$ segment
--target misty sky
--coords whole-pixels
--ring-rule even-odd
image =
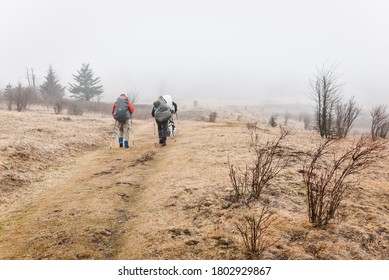
[[[108,0],[0,0],[0,90],[7,84],[27,83],[25,76],[26,68],[34,68],[38,82],[42,82],[51,63],[62,85],[66,86],[83,63],[89,63],[96,76],[100,77],[104,86],[103,101],[111,102],[121,93],[136,89],[140,93],[139,102],[150,102],[161,93],[172,95],[177,101],[191,103],[196,100],[202,103],[213,102],[233,103],[235,99],[241,104],[260,104],[266,101],[308,103],[309,80],[323,64],[337,64],[340,80],[345,83],[344,96],[355,96],[358,103],[368,106],[380,103],[388,104],[389,78],[389,1],[383,0],[321,0],[188,0]]]

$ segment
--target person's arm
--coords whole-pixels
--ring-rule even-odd
[[[128,106],[130,113],[131,114],[134,112],[134,108],[131,102],[130,103],[129,101]]]
[[[177,104],[173,101],[172,103],[174,107],[175,111],[176,114],[177,112]]]
[[[155,109],[154,106],[151,113],[152,117],[155,117]]]
[[[114,111],[116,106],[116,102],[115,101],[112,107],[112,113],[111,111],[113,117],[114,115]]]

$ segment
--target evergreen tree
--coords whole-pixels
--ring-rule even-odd
[[[40,87],[40,93],[42,98],[51,102],[60,100],[64,97],[64,93],[65,87],[62,86],[58,81],[54,71],[53,70],[51,65],[50,65],[44,82]]]
[[[69,83],[70,87],[68,91],[72,93],[71,97],[84,100],[89,101],[95,98],[99,99],[103,91],[103,86],[98,84],[101,82],[99,77],[95,78],[93,77],[94,75],[93,70],[89,68],[89,64],[83,64],[77,75],[73,75],[74,79],[75,79],[76,83]]]
[[[12,105],[14,101],[14,93],[13,86],[10,84],[8,84],[4,90],[3,92],[3,96],[5,99],[7,103],[7,106],[8,110],[12,110]]]

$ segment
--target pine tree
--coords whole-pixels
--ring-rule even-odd
[[[89,64],[83,64],[77,75],[73,75],[76,82],[75,84],[69,83],[70,87],[68,91],[72,93],[71,97],[84,100],[89,101],[95,98],[99,99],[103,91],[103,85],[97,85],[101,82],[99,77],[95,78],[93,77],[94,75],[93,70],[89,68]]]
[[[8,110],[12,110],[12,105],[14,101],[14,93],[13,86],[10,84],[8,84],[4,90],[3,93],[3,97],[6,99],[7,105]]]
[[[64,93],[65,87],[62,86],[58,81],[54,71],[53,70],[51,65],[50,65],[44,82],[40,87],[40,93],[42,98],[51,102],[60,100],[64,97]]]

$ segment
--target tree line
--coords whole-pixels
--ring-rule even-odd
[[[101,83],[101,79],[95,75],[89,64],[82,64],[81,69],[73,75],[74,83],[68,83],[68,87],[61,85],[51,65],[49,67],[43,83],[37,88],[33,69],[29,72],[27,68],[27,76],[28,86],[23,86],[20,82],[15,86],[8,84],[2,92],[0,92],[0,96],[6,103],[10,111],[15,105],[16,111],[21,111],[27,108],[28,105],[37,102],[51,106],[56,114],[61,113],[66,106],[74,114],[80,114],[79,110],[74,103],[72,103],[65,99],[65,88],[72,94],[69,96],[75,100],[87,102],[92,101],[100,101],[103,90]],[[317,68],[317,72],[310,82],[310,92],[309,97],[313,100],[315,105],[313,116],[307,114],[301,117],[304,122],[304,128],[309,128],[313,118],[314,123],[313,128],[324,138],[343,138],[347,136],[351,130],[355,121],[361,113],[362,108],[352,96],[349,100],[344,100],[342,95],[343,91],[343,85],[339,80],[335,66],[328,67]],[[384,105],[377,105],[370,110],[371,120],[371,135],[375,138],[386,138],[389,133],[389,116],[388,107]],[[136,90],[129,93],[131,102],[134,103],[139,94]],[[270,125],[276,126],[276,116],[272,116],[269,121]],[[285,126],[290,116],[285,115]]]
[[[73,74],[74,82],[69,84],[68,87],[61,85],[52,66],[50,65],[43,82],[38,88],[36,85],[34,72],[27,69],[27,76],[28,86],[23,86],[21,82],[20,82],[15,86],[9,83],[1,93],[2,99],[6,102],[8,110],[12,110],[13,106],[19,112],[27,108],[27,106],[35,102],[39,101],[52,107],[55,113],[58,114],[62,112],[66,103],[65,96],[65,88],[71,93],[70,97],[79,100],[88,102],[91,101],[100,101],[101,96],[104,91],[99,77],[95,77],[95,75],[89,64],[82,64],[81,69],[77,71],[77,74]]]

